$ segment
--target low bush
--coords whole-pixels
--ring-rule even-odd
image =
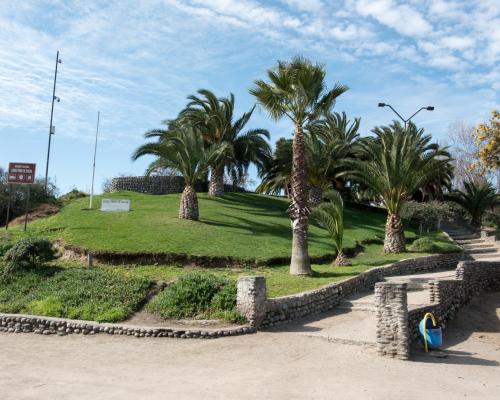
[[[233,321],[240,320],[236,310],[236,285],[232,282],[211,274],[194,273],[190,273],[183,276],[175,283],[158,294],[147,306],[147,310],[166,318],[223,318]]]
[[[53,267],[25,271],[18,271],[12,274],[6,279],[0,281],[0,312],[21,313],[97,321],[102,322],[114,322],[124,320],[136,310],[145,300],[151,283],[148,279],[126,277],[118,273],[97,269],[82,269],[78,268],[64,269]]]
[[[55,258],[55,251],[51,242],[46,239],[34,237],[30,237],[19,241],[7,250],[4,256],[4,260],[6,264],[4,270],[4,274],[8,274],[18,270],[25,270],[39,266]]]
[[[453,253],[462,251],[460,247],[444,239],[439,239],[432,237],[422,237],[413,241],[408,247],[408,251],[412,252],[433,253],[441,253],[439,254],[448,253]]]
[[[9,240],[10,239],[4,238],[0,238],[0,257],[4,257],[5,253],[13,247],[14,243]]]

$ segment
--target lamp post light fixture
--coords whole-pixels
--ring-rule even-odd
[[[421,111],[423,110],[432,111],[436,108],[433,106],[422,107],[413,114],[408,118],[406,119],[401,116],[390,104],[382,103],[378,103],[378,107],[388,107],[404,122],[404,126],[406,130],[407,124],[415,115],[416,115]]]
[[[49,131],[49,135],[47,155],[46,165],[45,180],[45,192],[47,192],[48,178],[49,161],[50,157],[51,142],[51,138],[54,133],[55,135],[55,128],[52,123],[53,123],[54,103],[55,101],[60,102],[60,98],[55,95],[57,76],[58,68],[58,64],[62,64],[62,60],[59,57],[59,51],[57,51],[55,69],[52,100],[50,120]]]

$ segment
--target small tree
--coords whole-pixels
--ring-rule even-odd
[[[496,194],[494,188],[488,183],[482,182],[478,183],[470,182],[463,182],[464,190],[462,191],[457,190],[446,196],[447,200],[455,202],[467,210],[471,217],[471,224],[475,227],[481,227],[484,213],[488,210],[500,204],[500,195]]]
[[[185,187],[181,196],[179,212],[179,218],[194,220],[199,220],[199,212],[197,195],[194,186],[196,182],[204,177],[209,164],[217,158],[224,150],[223,146],[205,148],[203,138],[198,130],[187,124],[180,123],[177,121],[170,121],[168,131],[159,131],[146,133],[145,137],[159,137],[158,142],[145,144],[139,147],[132,156],[132,160],[136,160],[145,155],[152,155],[158,158],[150,164],[146,172],[148,176],[155,171],[170,168],[177,170],[183,177],[185,181]]]
[[[340,266],[350,265],[344,254],[342,249],[343,239],[343,231],[344,227],[343,218],[343,201],[339,192],[333,190],[329,190],[323,195],[329,202],[324,202],[313,209],[313,216],[324,229],[326,229],[332,238],[336,247],[337,255],[333,265]]]

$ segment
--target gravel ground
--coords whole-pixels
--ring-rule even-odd
[[[295,331],[289,329],[285,332],[262,332],[252,335],[211,340],[140,339],[102,335],[88,337],[73,335],[62,337],[27,334],[0,334],[1,363],[0,376],[0,396],[2,400],[25,399],[277,399],[419,399],[431,397],[437,399],[500,399],[500,293],[482,295],[461,311],[445,332],[447,358],[424,355],[418,348],[409,362],[377,357],[373,348],[332,342],[320,336],[303,335],[300,323]]]

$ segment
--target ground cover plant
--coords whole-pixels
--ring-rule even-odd
[[[113,322],[123,320],[134,312],[146,298],[151,281],[140,277],[128,277],[101,269],[63,268],[51,266],[22,271],[18,271],[0,280],[0,312],[15,313],[21,313],[107,322]]]
[[[96,204],[100,203],[99,198],[130,199],[133,209],[128,213],[107,213],[96,210],[80,210],[87,206],[86,199],[77,200],[63,208],[60,213],[46,219],[33,222],[28,228],[28,234],[38,234],[87,249],[121,252],[167,252],[206,256],[228,256],[246,259],[266,260],[272,258],[290,256],[292,234],[290,226],[290,220],[286,212],[289,202],[286,198],[246,193],[228,193],[222,198],[199,194],[200,208],[204,210],[198,222],[178,219],[179,193],[159,196],[128,192],[118,192],[96,197]],[[384,215],[374,212],[346,207],[344,211],[344,231],[343,248],[354,248],[357,242],[376,238],[384,233]],[[313,221],[309,231],[309,253],[313,256],[333,255],[335,251],[328,233]],[[12,229],[10,234],[22,238],[23,232],[19,229]],[[411,231],[406,231],[406,236],[410,238],[416,235]]]
[[[174,283],[155,296],[145,309],[148,311],[157,314],[165,318],[184,318],[211,319],[221,318],[236,322],[242,319],[236,311],[236,285],[233,281],[211,273],[195,272],[189,272],[182,276]]]

